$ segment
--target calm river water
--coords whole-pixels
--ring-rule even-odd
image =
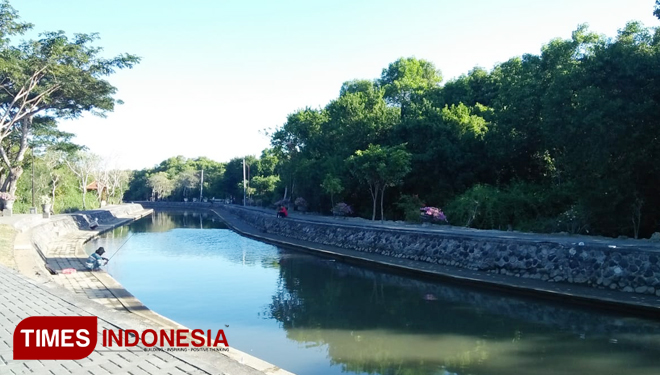
[[[157,212],[128,226],[120,228],[87,245],[88,252],[103,245],[112,259],[106,270],[149,308],[190,328],[224,329],[230,346],[251,354],[300,375],[317,374],[444,375],[492,374],[660,375],[660,322],[640,319],[531,299],[519,298],[438,282],[430,282],[350,265],[257,242],[235,234],[210,215],[194,213]]]

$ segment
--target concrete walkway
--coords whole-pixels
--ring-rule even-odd
[[[53,284],[38,284],[4,266],[0,266],[0,345],[0,374],[101,374],[262,374],[223,355],[197,355],[191,352],[148,351],[141,345],[130,348],[107,348],[102,346],[101,330],[134,329],[141,331],[148,328],[159,329],[158,325],[134,315],[111,310],[80,295],[75,295]],[[32,316],[91,316],[98,316],[98,338],[96,350],[85,359],[74,361],[14,361],[12,350],[13,330],[22,319]]]
[[[634,293],[627,293],[572,284],[554,283],[534,279],[517,277],[477,271],[425,262],[410,260],[351,250],[286,237],[270,233],[263,233],[220,207],[211,210],[223,219],[227,225],[237,232],[252,238],[277,245],[303,250],[340,259],[344,261],[386,268],[418,276],[428,277],[478,286],[506,290],[537,297],[550,298],[566,302],[610,309],[660,320],[660,297]],[[306,218],[307,215],[294,215],[294,219],[316,221],[333,219]],[[360,224],[342,220],[342,224],[362,226]]]
[[[150,310],[104,271],[87,271],[84,263],[87,257],[82,244],[97,235],[148,214],[152,210],[145,210],[130,217],[117,217],[107,220],[94,231],[87,230],[59,233],[48,243],[48,248],[40,254],[32,245],[30,229],[54,219],[43,219],[36,215],[16,215],[9,217],[0,217],[0,224],[15,226],[19,232],[14,240],[14,251],[16,270],[0,265],[0,356],[0,373],[97,374],[207,374],[247,375],[266,374],[286,375],[291,373],[230,347],[229,352],[186,352],[148,351],[141,345],[135,347],[111,350],[102,346],[102,341],[98,340],[96,350],[88,357],[79,361],[12,361],[12,344],[13,330],[22,319],[37,315],[71,316],[90,315],[98,316],[99,336],[103,329],[135,329],[139,331],[146,329],[168,329],[187,328]],[[44,261],[57,274],[51,275],[44,266]],[[63,269],[74,269],[74,273],[62,273]]]

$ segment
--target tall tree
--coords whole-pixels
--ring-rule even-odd
[[[397,105],[401,107],[401,119],[405,119],[406,115],[406,110],[414,96],[437,87],[442,80],[441,72],[431,62],[410,57],[411,58],[401,58],[390,64],[387,69],[383,69],[379,83],[385,90],[385,98],[389,103]]]
[[[65,158],[65,162],[69,168],[78,178],[78,182],[82,198],[82,206],[83,210],[86,209],[86,199],[87,187],[93,180],[93,176],[94,172],[99,170],[99,166],[101,162],[101,158],[97,155],[82,151],[80,151],[72,155],[69,155]]]
[[[346,159],[352,174],[367,184],[372,198],[372,220],[375,220],[376,214],[376,206],[378,195],[380,193],[381,220],[384,220],[383,200],[385,189],[400,184],[403,178],[410,170],[410,154],[405,149],[405,145],[401,145],[393,147],[382,147],[379,145],[371,145],[365,150],[357,150],[353,156]]]
[[[174,188],[174,182],[169,178],[165,172],[157,172],[148,178],[148,186],[152,188],[152,199],[156,200],[165,198],[170,195],[170,194]]]
[[[99,115],[113,110],[115,105],[120,102],[113,97],[117,89],[102,78],[109,75],[117,69],[130,68],[139,62],[139,58],[133,55],[125,54],[108,59],[100,57],[101,48],[92,45],[98,38],[98,34],[76,34],[71,40],[62,32],[48,32],[40,35],[40,39],[27,41],[17,46],[11,45],[7,37],[23,33],[30,29],[32,25],[19,22],[17,12],[5,0],[0,7],[0,35],[4,38],[0,48],[0,137],[0,156],[7,172],[1,177],[0,190],[14,195],[17,181],[23,172],[23,163],[28,146],[28,139],[33,131],[35,119],[41,116],[51,116],[55,118],[77,118],[87,111]],[[17,140],[9,136],[13,134],[19,135]]]

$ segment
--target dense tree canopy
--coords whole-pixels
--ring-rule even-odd
[[[329,214],[337,204],[350,205],[354,214],[375,219],[379,200],[382,217],[398,219],[419,217],[419,205],[443,207],[451,224],[487,228],[634,236],[647,236],[660,229],[660,180],[658,122],[660,107],[660,31],[631,21],[611,39],[591,32],[585,24],[578,27],[569,39],[554,39],[541,48],[541,53],[514,57],[489,69],[475,67],[466,74],[443,84],[441,72],[431,62],[413,57],[399,59],[390,64],[373,80],[349,80],[341,86],[337,97],[321,108],[304,108],[290,114],[282,125],[270,133],[272,147],[258,156],[244,156],[222,164],[205,159],[172,158],[151,169],[135,172],[125,199],[163,199],[180,200],[197,195],[203,169],[205,196],[241,203],[245,190],[248,203],[266,206],[305,198],[307,209]],[[19,33],[27,26],[13,22],[11,11],[4,10],[3,49],[19,56],[39,56],[34,47],[10,48],[5,36]],[[91,108],[79,103],[71,108],[60,105],[54,90],[47,102],[53,115],[72,115]],[[103,99],[112,93],[100,83],[100,95],[92,105],[105,110]],[[44,37],[67,46],[69,42],[56,33]],[[119,68],[131,60],[98,61]],[[155,187],[167,184],[165,180],[172,182],[171,192]],[[79,44],[86,45],[91,37],[84,37]],[[95,57],[95,50],[80,50]],[[658,1],[654,13],[660,18]]]
[[[126,53],[109,59],[101,57],[102,49],[92,45],[99,37],[95,34],[75,34],[71,39],[62,31],[41,33],[38,40],[28,40],[16,44],[11,42],[33,27],[19,20],[17,12],[5,1],[1,1],[0,7],[0,157],[2,164],[0,171],[0,190],[14,196],[23,170],[27,150],[41,142],[40,137],[49,136],[51,142],[60,140],[68,143],[68,134],[57,132],[54,119],[76,118],[87,112],[100,115],[112,110],[119,101],[113,97],[117,90],[104,79],[117,69],[130,68],[139,62],[139,58]],[[50,131],[44,133],[46,123]]]
[[[405,217],[397,201],[417,201],[445,207],[453,224],[488,228],[595,233],[607,235],[647,236],[660,228],[659,168],[655,158],[660,152],[657,121],[659,109],[660,33],[632,21],[621,29],[614,39],[591,33],[585,25],[580,25],[569,40],[554,39],[543,47],[541,54],[515,57],[489,70],[477,67],[467,74],[442,85],[440,72],[430,62],[413,58],[399,59],[384,69],[379,80],[350,80],[341,87],[339,97],[320,110],[307,108],[291,114],[287,122],[271,135],[274,151],[280,158],[281,183],[296,196],[304,196],[314,209],[325,212],[339,199],[354,206],[359,214],[375,218],[376,191],[383,186],[374,176],[374,170],[364,158],[377,154],[376,150],[403,144],[410,157],[410,170],[385,198],[384,211],[394,217]],[[360,188],[362,182],[372,189]]]

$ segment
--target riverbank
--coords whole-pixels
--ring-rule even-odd
[[[12,343],[10,334],[19,320],[32,315],[93,315],[99,316],[99,332],[109,324],[114,329],[184,329],[187,328],[150,310],[105,272],[88,272],[84,265],[87,255],[83,249],[83,244],[103,233],[150,214],[152,210],[143,208],[139,205],[122,205],[68,215],[57,215],[45,220],[37,215],[15,215],[0,221],[10,233],[15,233],[13,244],[13,259],[6,258],[9,267],[0,267],[0,275],[27,292],[18,294],[11,288],[1,292],[7,302],[5,306],[0,305],[0,309],[24,303],[39,304],[38,293],[56,293],[59,299],[55,303],[81,307],[81,301],[93,301],[91,305],[85,302],[85,313],[74,310],[61,312],[56,306],[51,309],[47,305],[35,313],[27,309],[21,309],[13,326],[8,326],[0,340]],[[193,370],[180,373],[221,374],[274,374],[285,375],[289,373],[270,364],[232,348],[227,352],[175,352],[151,351],[139,344],[134,355],[127,355],[135,360],[124,364],[141,368],[144,373],[160,374],[163,368],[154,364],[163,363],[170,367],[183,368],[189,365]],[[94,230],[89,230],[89,222],[98,219],[99,227]],[[127,373],[125,367],[120,366],[109,373]],[[99,350],[106,351],[99,341],[96,351],[88,359],[93,358]],[[8,365],[15,366],[16,362],[27,363],[18,361],[8,361]],[[10,348],[3,358],[11,358]],[[3,238],[4,242],[10,242],[10,238]],[[15,301],[21,295],[28,296]]]
[[[229,206],[219,206],[210,209],[226,222],[231,228],[239,233],[252,238],[277,245],[308,251],[317,254],[337,258],[347,262],[357,263],[369,266],[383,267],[417,276],[427,277],[483,287],[493,288],[538,297],[555,299],[567,302],[605,308],[632,314],[646,316],[656,319],[660,318],[660,297],[654,294],[630,293],[611,289],[597,288],[581,285],[545,281],[540,279],[519,277],[499,273],[487,272],[447,265],[372,252],[359,251],[293,237],[278,233],[273,227],[263,228],[263,221],[275,216],[271,213],[261,213],[257,211]],[[308,228],[313,224],[302,215],[290,218],[288,223],[297,226],[302,234],[310,235],[313,230]],[[338,237],[344,235],[345,227],[349,224],[340,223],[341,228],[333,227],[327,231]],[[236,210],[247,213],[247,215],[236,215]],[[570,247],[565,250],[570,254]]]

